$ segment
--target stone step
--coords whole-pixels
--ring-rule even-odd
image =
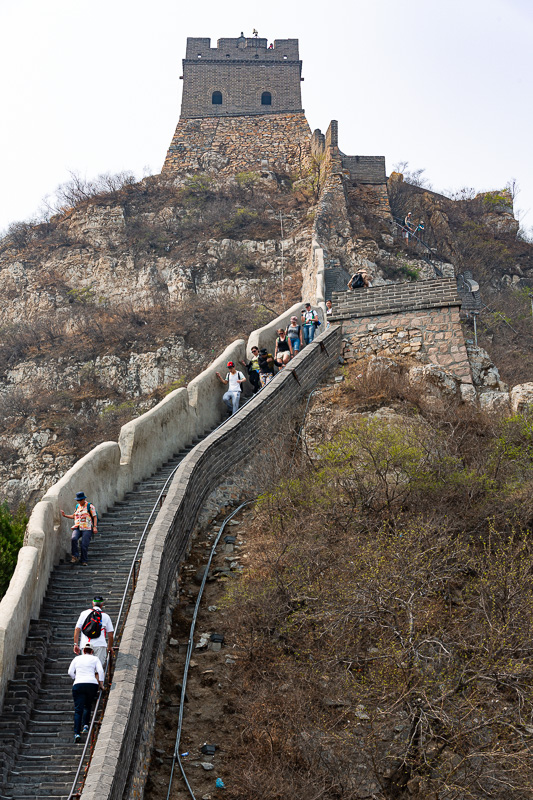
[[[0,796],[21,800],[40,797],[67,798],[83,748],[73,743],[73,720],[72,681],[66,672],[73,657],[73,630],[81,609],[89,608],[93,595],[102,593],[106,600],[104,608],[115,622],[141,535],[150,528],[157,515],[161,490],[192,447],[187,447],[100,516],[98,533],[92,537],[87,568],[71,563],[68,555],[54,568],[42,607],[40,620],[32,623],[25,653],[18,661],[15,679],[9,683],[5,703],[5,712],[0,719],[0,754],[7,754],[7,766],[13,764],[8,781]]]
[[[38,797],[46,797],[63,798],[68,799],[71,783],[67,782],[63,782],[42,786],[36,782],[34,783],[18,784],[9,788],[2,796],[11,800],[34,800]]]

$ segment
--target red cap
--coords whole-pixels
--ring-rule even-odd
[[[227,367],[230,368],[235,366],[235,365],[233,361],[229,361],[227,364]]]

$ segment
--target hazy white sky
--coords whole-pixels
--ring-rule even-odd
[[[470,186],[480,190],[500,188],[514,177],[522,188],[514,207],[523,210],[525,227],[533,226],[533,168],[530,155],[532,130],[533,0],[330,0],[325,2],[272,0],[268,3],[158,0],[0,0],[0,156],[1,160],[0,231],[13,221],[34,216],[43,198],[69,177],[68,169],[89,178],[104,172],[132,171],[137,175],[159,172],[179,116],[181,85],[179,78],[187,36],[222,37],[250,35],[254,26],[265,38],[299,38],[303,70],[303,104],[311,128],[326,129],[331,119],[339,120],[339,145],[348,154],[385,155],[388,173],[398,161],[409,161],[411,168],[424,167],[436,191]]]

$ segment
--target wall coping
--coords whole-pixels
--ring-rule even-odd
[[[281,434],[280,430],[269,425],[262,441],[259,421],[283,400],[292,404],[306,395],[337,360],[341,345],[342,333],[340,326],[331,326],[306,347],[265,387],[250,399],[247,404],[198,444],[182,461],[168,489],[167,496],[147,538],[136,587],[117,656],[113,682],[101,728],[83,791],[83,800],[118,800],[122,797],[135,752],[135,740],[143,710],[143,699],[149,682],[150,662],[156,646],[158,623],[164,608],[169,589],[205,499],[222,478]],[[105,775],[100,767],[104,762],[107,766]],[[257,431],[257,437],[250,437],[250,430]]]

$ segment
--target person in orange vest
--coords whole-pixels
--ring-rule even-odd
[[[94,506],[88,502],[84,492],[78,492],[76,495],[77,506],[73,514],[65,514],[62,508],[60,510],[62,517],[74,519],[74,525],[72,526],[71,549],[71,563],[76,563],[79,559],[79,553],[78,542],[81,537],[81,559],[80,564],[87,567],[88,550],[93,532],[97,532],[97,515]]]

